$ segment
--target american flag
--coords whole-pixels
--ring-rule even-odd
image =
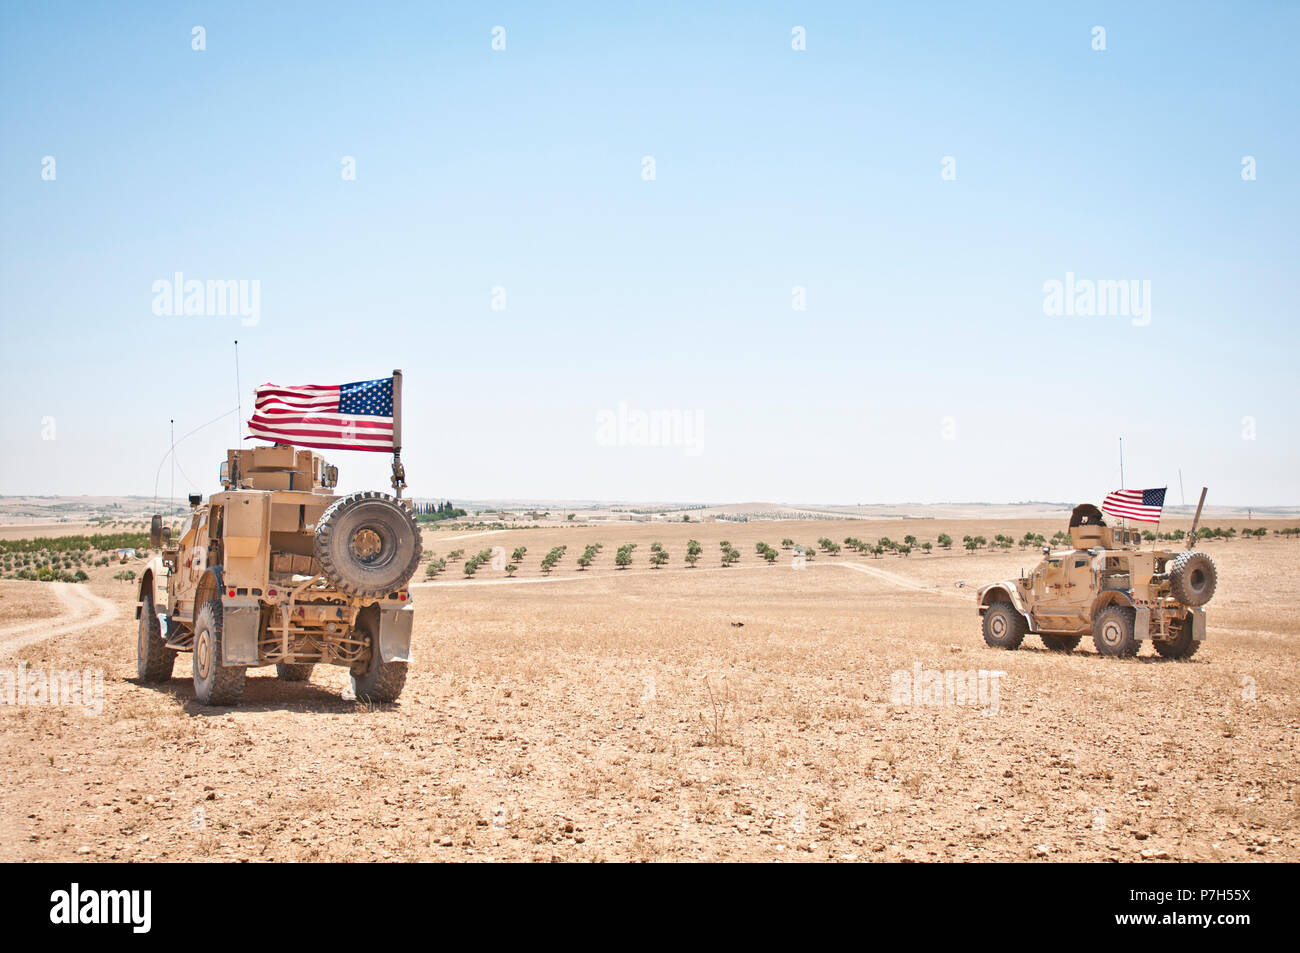
[[[1154,488],[1138,490],[1119,490],[1112,492],[1105,497],[1101,507],[1103,512],[1110,515],[1135,521],[1156,523],[1160,521],[1166,488]]]
[[[392,377],[337,385],[281,386],[267,383],[257,388],[255,411],[249,422],[250,435],[283,443],[315,448],[391,452],[394,448],[394,391]]]

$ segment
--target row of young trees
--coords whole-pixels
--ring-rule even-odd
[[[0,540],[0,554],[39,553],[60,553],[80,551],[108,551],[120,549],[140,549],[148,545],[149,534],[140,532],[125,532],[113,534],[75,535],[57,537],[39,537],[27,539]]]
[[[89,579],[87,569],[109,565],[116,558],[96,550],[83,547],[79,548],[49,550],[24,548],[0,554],[0,578],[33,581],[83,582]],[[146,557],[150,554],[148,550],[137,550],[136,557]]]
[[[955,542],[949,534],[940,532],[936,542],[921,541],[909,533],[900,542],[884,536],[873,542],[850,536],[843,539],[843,546],[858,554],[878,558],[890,554],[906,557],[918,550],[929,555],[936,547],[951,550]],[[1003,550],[1037,548],[1050,543],[1054,547],[1070,546],[1070,534],[1062,529],[1049,539],[1040,533],[1026,532],[1018,539],[1008,534],[996,533],[991,541],[982,535],[964,535],[960,541],[967,554],[983,549]],[[842,552],[841,545],[828,537],[819,538],[815,546],[804,546],[787,537],[781,540],[781,548],[813,560],[818,554],[834,557]],[[464,549],[455,549],[442,558],[431,557],[425,574],[432,579],[464,556]],[[576,562],[579,571],[585,571],[593,565],[604,547],[601,543],[587,544]],[[614,562],[618,570],[632,567],[638,544],[628,543],[617,548]],[[670,554],[660,541],[650,543],[648,564],[657,569],[670,563]],[[560,563],[568,549],[562,545],[550,549],[540,562],[540,570],[547,575]],[[729,567],[740,561],[741,553],[728,539],[719,542],[720,566]],[[492,550],[481,550],[464,564],[465,577],[471,577],[492,558]],[[512,578],[526,558],[527,547],[522,545],[513,549],[504,570]],[[693,569],[703,555],[703,548],[698,540],[689,539],[683,561]],[[772,566],[780,556],[779,551],[764,541],[755,544],[755,554]],[[1230,539],[1237,535],[1236,529],[1201,528],[1197,538]],[[1149,541],[1164,540],[1177,541],[1185,538],[1185,531],[1175,530],[1168,533],[1143,532],[1143,538]],[[1268,529],[1261,527],[1243,529],[1239,535],[1254,538],[1268,535]],[[1300,537],[1300,526],[1273,530],[1274,535]],[[4,567],[9,572],[11,557],[6,555]],[[107,564],[106,557],[95,565]],[[72,563],[65,563],[65,568],[72,569]]]
[[[472,577],[481,565],[490,562],[492,555],[491,549],[480,550],[480,551],[464,563],[463,569],[466,577]]]
[[[552,548],[542,560],[540,568],[544,574],[549,574],[563,556],[567,549],[567,546],[562,545],[557,547]]]

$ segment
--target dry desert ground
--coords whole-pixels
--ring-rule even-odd
[[[417,659],[399,703],[374,707],[344,698],[345,671],[319,666],[309,684],[280,684],[271,668],[254,671],[239,707],[208,709],[194,704],[188,656],[179,656],[172,681],[158,688],[135,682],[134,587],[100,566],[85,585],[0,581],[0,670],[103,670],[102,711],[29,705],[0,708],[0,860],[838,860],[1293,861],[1300,857],[1300,758],[1300,541],[1279,537],[1207,542],[1221,573],[1205,646],[1191,661],[1101,658],[1087,641],[1068,657],[1045,651],[1034,635],[1016,653],[990,649],[980,639],[973,588],[1035,564],[1035,551],[915,553],[909,557],[821,556],[797,571],[787,551],[771,566],[754,554],[754,543],[844,538],[1055,533],[1056,520],[953,520],[556,525],[470,536],[453,530],[425,530],[425,552],[528,547],[515,579],[486,566],[471,580],[456,567],[415,587]],[[999,672],[997,704],[896,704],[890,677],[917,669]],[[548,578],[537,567],[547,549],[563,543],[568,552]],[[590,571],[577,572],[575,557],[592,541],[605,546]],[[649,568],[648,547],[657,539],[671,555],[666,568]],[[632,569],[614,569],[615,549],[637,542]],[[723,538],[743,553],[737,566],[718,565]],[[681,560],[691,537],[705,547],[698,569]]]

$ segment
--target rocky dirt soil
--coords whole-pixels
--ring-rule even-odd
[[[399,703],[374,707],[346,699],[343,669],[319,667],[309,684],[280,684],[271,669],[254,671],[238,708],[196,706],[186,655],[161,688],[135,682],[134,588],[99,569],[77,595],[55,592],[60,584],[0,582],[0,671],[102,671],[103,707],[0,707],[0,860],[886,860],[1293,861],[1300,857],[1300,700],[1300,541],[1277,538],[1207,543],[1222,577],[1209,611],[1209,641],[1191,661],[1104,659],[1087,642],[1068,657],[1047,652],[1033,635],[1017,653],[990,649],[981,640],[972,589],[1035,564],[1036,552],[946,553],[875,559],[847,552],[793,570],[788,551],[771,567],[754,554],[755,542],[880,537],[1056,532],[1055,522],[908,521],[551,527],[463,538],[430,529],[426,551],[529,548],[515,579],[487,566],[470,580],[457,567],[415,588],[417,660]],[[997,699],[935,706],[900,702],[894,684],[920,669],[999,672]],[[576,572],[575,558],[589,541],[605,544],[591,571]],[[614,552],[621,543],[637,542],[633,568],[614,570]],[[557,544],[568,551],[549,577],[537,569],[542,555]],[[665,569],[650,569],[646,557],[656,539],[672,556]],[[731,569],[717,565],[722,538],[744,554]],[[705,545],[698,569],[683,567],[689,537]]]

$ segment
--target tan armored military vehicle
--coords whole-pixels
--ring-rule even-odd
[[[1030,575],[985,586],[977,593],[984,637],[988,646],[1017,649],[1027,633],[1037,633],[1049,650],[1071,652],[1089,632],[1099,654],[1124,658],[1135,655],[1143,641],[1150,641],[1157,653],[1167,658],[1186,659],[1195,653],[1206,636],[1204,605],[1213,597],[1217,581],[1215,565],[1207,554],[1190,550],[1200,512],[1188,538],[1189,551],[1142,550],[1139,532],[1106,525],[1098,508],[1088,503],[1074,508],[1069,525],[1072,549],[1055,552],[1044,546],[1044,558]]]
[[[281,680],[307,680],[315,663],[348,667],[357,699],[392,702],[403,690],[409,661],[413,608],[407,586],[419,562],[422,541],[408,502],[382,493],[362,492],[339,498],[333,493],[338,471],[318,454],[286,445],[230,450],[221,470],[222,492],[212,494],[206,503],[196,494],[190,497],[192,513],[180,539],[172,541],[154,516],[150,543],[162,550],[143,574],[139,591],[138,674],[143,682],[169,680],[177,652],[191,651],[196,699],[204,705],[233,704],[242,696],[247,668],[274,664]]]

